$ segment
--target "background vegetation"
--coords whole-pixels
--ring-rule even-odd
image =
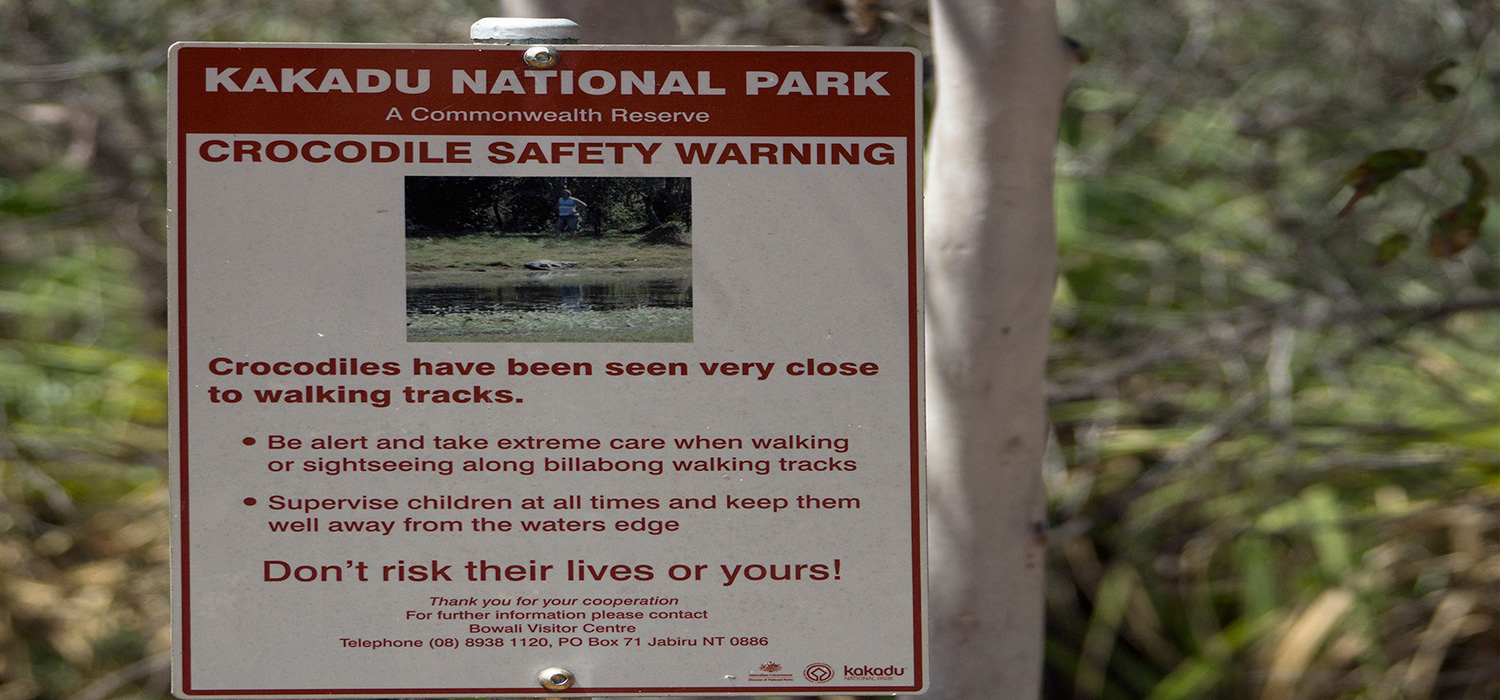
[[[1056,447],[1048,464],[1052,533],[1047,696],[1057,698],[1494,698],[1500,695],[1500,238],[1493,216],[1463,232],[1490,198],[1477,173],[1500,172],[1500,7],[1489,0],[1268,0],[1257,2],[1062,0],[1064,25],[1093,55],[1074,75],[1059,152],[1058,212],[1062,262],[1052,374]],[[0,520],[0,700],[160,697],[167,667],[164,310],[165,49],[172,40],[456,41],[492,3],[449,0],[291,3],[227,0],[0,0]],[[688,37],[707,43],[925,44],[925,11],[920,3],[891,0],[683,0],[680,15]],[[1422,151],[1421,167],[1344,178],[1374,153],[1399,148]],[[1380,185],[1340,218],[1354,186]]]
[[[500,234],[515,233],[555,235],[558,199],[565,189],[587,205],[581,211],[580,234],[598,237],[607,233],[640,235],[671,221],[685,229],[691,226],[691,178],[567,177],[490,177],[414,176],[407,178],[405,199],[406,233],[407,238],[447,237],[478,233]]]
[[[1247,4],[1074,2],[1065,8],[1066,22],[1096,57],[1075,73],[1060,150],[1059,211],[1063,277],[1058,289],[1052,374],[1056,452],[1048,471],[1055,539],[1049,587],[1049,673],[1059,696],[1168,698],[1500,698],[1500,333],[1497,225],[1485,220],[1469,248],[1456,254],[1444,212],[1463,205],[1485,176],[1462,161],[1500,169],[1500,44],[1494,34],[1500,6],[1482,2],[1350,3],[1305,0]],[[1422,167],[1397,173],[1339,218],[1354,190],[1384,176],[1357,170],[1371,154],[1401,147],[1426,153]]]

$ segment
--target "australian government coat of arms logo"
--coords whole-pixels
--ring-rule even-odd
[[[783,666],[773,661],[769,661],[761,664],[755,672],[751,672],[748,676],[748,680],[752,682],[789,682],[794,680],[793,673],[783,672]]]

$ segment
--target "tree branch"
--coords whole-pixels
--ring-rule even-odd
[[[1500,310],[1500,293],[1420,304],[1368,306],[1364,305],[1339,305],[1317,312],[1297,314],[1297,309],[1306,304],[1305,300],[1256,307],[1248,311],[1252,316],[1239,320],[1227,337],[1215,338],[1200,336],[1168,342],[1162,337],[1169,334],[1158,333],[1139,343],[1141,349],[1104,368],[1095,370],[1082,377],[1049,384],[1048,389],[1048,404],[1053,405],[1099,398],[1107,388],[1126,378],[1164,364],[1189,358],[1214,345],[1242,345],[1272,327],[1272,320],[1279,314],[1296,314],[1300,316],[1298,329],[1311,329],[1358,324],[1380,319],[1401,321],[1403,330],[1422,324],[1438,321],[1459,313]],[[1204,314],[1201,326],[1207,326],[1226,314]],[[1389,334],[1375,334],[1371,340],[1389,340]],[[1244,315],[1247,309],[1236,309],[1227,315]]]

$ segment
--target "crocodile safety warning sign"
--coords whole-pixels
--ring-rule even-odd
[[[925,689],[920,256],[920,57],[910,50],[560,47],[557,65],[536,69],[512,46],[180,44],[172,55],[171,262],[175,693],[187,697],[895,694]]]

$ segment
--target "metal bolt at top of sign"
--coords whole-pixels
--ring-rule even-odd
[[[470,38],[474,43],[508,45],[531,45],[523,54],[523,60],[530,68],[545,69],[556,65],[560,60],[560,52],[550,44],[577,44],[581,34],[579,24],[565,19],[497,18],[482,18],[470,26]],[[559,667],[549,667],[538,673],[538,683],[547,690],[565,690],[575,685],[576,677],[570,670]]]
[[[577,44],[581,34],[579,24],[567,19],[544,19],[491,17],[478,20],[470,27],[470,38],[474,43],[495,44]]]
[[[556,65],[560,59],[560,52],[550,44],[577,44],[581,34],[579,25],[567,19],[493,18],[482,18],[470,27],[470,38],[474,43],[509,45],[531,45],[522,58],[530,68],[545,69]]]

